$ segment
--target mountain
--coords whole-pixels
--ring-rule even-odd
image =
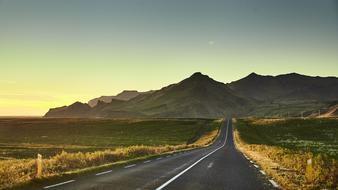
[[[302,75],[295,73],[275,76],[262,76],[255,73],[251,73],[250,75],[240,80],[233,82],[228,85],[232,90],[245,97],[249,97],[257,100],[264,101],[297,101],[302,100],[311,101],[333,101],[338,99],[338,79],[335,77],[313,77]]]
[[[97,105],[98,101],[102,101],[106,103],[110,103],[113,99],[118,100],[128,101],[129,100],[141,94],[146,93],[150,93],[148,92],[139,92],[135,90],[124,90],[124,91],[120,93],[115,96],[102,96],[97,98],[91,99],[93,100],[88,101],[88,105],[92,106],[90,107],[95,107]]]
[[[228,115],[239,116],[273,116],[280,115],[296,116],[301,114],[312,115],[320,109],[326,108],[333,102],[338,100],[338,78],[334,77],[314,77],[302,75],[294,73],[275,76],[264,76],[253,73],[242,79],[226,84],[214,80],[206,75],[198,72],[178,83],[170,85],[161,89],[147,93],[141,93],[134,91],[126,91],[110,99],[98,98],[96,104],[83,104],[78,102],[69,106],[51,109],[47,112],[46,117],[107,117],[111,118],[138,117],[149,117],[202,118],[212,118],[223,117]]]
[[[163,88],[150,94],[141,95],[129,101],[129,105],[125,107],[126,110],[139,112],[149,116],[160,117],[220,117],[227,115],[238,113],[243,113],[247,107],[251,104],[250,100],[241,97],[234,94],[235,93],[223,83],[215,81],[209,77],[198,72],[194,74],[190,77],[178,83]]]
[[[317,113],[318,109],[326,108],[330,103],[338,99],[338,78],[334,77],[314,77],[302,75],[295,73],[293,73],[275,76],[263,76],[255,73],[252,73],[244,78],[226,85],[228,85],[232,90],[237,92],[240,95],[244,97],[251,98],[259,102],[254,109],[248,111],[246,115],[253,116],[302,116],[300,115],[310,116]]]
[[[252,106],[250,99],[240,97],[223,83],[215,81],[209,77],[198,72],[186,79],[176,84],[173,84],[151,93],[143,93],[127,101],[117,100],[107,103],[103,101],[98,101],[98,104],[85,112],[82,113],[83,117],[181,117],[199,117],[203,118],[208,117],[221,117],[232,114],[240,114],[245,113],[247,108]],[[63,117],[68,114],[69,117],[78,117],[79,114],[72,115],[67,109],[66,107],[65,107],[51,109],[46,115],[46,117]]]
[[[88,104],[84,104],[80,102],[76,102],[69,106],[65,106],[58,108],[53,108],[48,111],[45,115],[45,117],[56,117],[54,116],[61,117],[85,117],[89,116],[87,114],[91,109],[91,108]]]

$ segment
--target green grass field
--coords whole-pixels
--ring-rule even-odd
[[[41,176],[44,180],[53,177],[61,177],[68,173],[77,174],[85,171],[89,172],[99,167],[105,167],[132,162],[138,159],[145,159],[163,154],[207,146],[216,138],[219,130],[221,120],[195,119],[142,119],[117,120],[109,119],[70,119],[22,118],[0,118],[0,189],[5,189],[29,183],[36,178],[35,173],[35,159],[38,153],[43,155],[43,168]]]
[[[249,144],[257,144],[277,146],[294,150],[301,150],[311,152],[315,154],[325,154],[336,159],[338,158],[338,119],[293,119],[273,121],[248,119],[249,120],[239,119],[236,126],[243,141]]]
[[[219,125],[211,125],[214,120],[198,119],[187,119],[145,120],[115,120],[93,119],[55,119],[33,118],[0,118],[0,159],[27,158],[35,158],[37,153],[41,154],[45,157],[53,156],[64,150],[68,152],[90,152],[98,150],[104,150],[108,148],[123,147],[135,145],[149,145],[149,146],[186,144],[195,140],[205,132],[213,129]]]

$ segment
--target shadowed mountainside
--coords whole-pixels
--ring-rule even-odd
[[[274,76],[263,76],[253,73],[248,76],[232,83],[228,84],[229,88],[236,92],[240,95],[247,98],[251,98],[259,102],[253,110],[248,110],[246,116],[282,116],[286,117],[291,116],[316,116],[319,109],[325,109],[332,104],[331,102],[338,100],[338,78],[334,77],[314,77],[302,75],[296,73]]]
[[[269,116],[283,115],[295,116],[300,114],[311,115],[315,111],[319,109],[325,108],[334,101],[338,100],[338,78],[332,77],[313,77],[301,75],[294,73],[276,76],[263,76],[253,73],[246,77],[237,81],[227,84],[216,81],[209,77],[198,72],[186,79],[178,83],[170,85],[159,90],[142,93],[135,91],[125,91],[107,101],[102,98],[92,99],[97,102],[93,107],[78,102],[71,105],[58,108],[51,109],[46,113],[45,117],[114,117],[118,118],[131,117],[164,117],[182,118],[186,117],[197,118],[210,118],[223,117],[228,115],[239,116]],[[123,94],[128,94],[125,98],[121,98]]]
[[[294,73],[276,76],[263,76],[253,73],[248,76],[240,80],[228,84],[228,86],[239,94],[245,97],[252,98],[263,101],[279,101],[306,100],[329,101],[333,101],[338,99],[338,79],[335,77],[312,77],[298,74]]]

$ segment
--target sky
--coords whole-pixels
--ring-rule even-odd
[[[0,0],[0,115],[43,115],[49,108],[68,105],[76,101],[87,102],[89,99],[103,95],[114,95],[125,89],[144,91],[160,88],[188,77],[195,72],[199,71],[219,81],[226,83],[240,79],[253,72],[265,75],[275,75],[293,72],[315,76],[338,76],[338,0],[94,0]]]

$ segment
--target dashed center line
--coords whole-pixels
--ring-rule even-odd
[[[227,141],[229,125],[229,119],[227,125],[227,126],[225,139],[223,144],[219,147],[215,149],[195,162],[187,168],[163,184],[157,188],[155,189],[157,190],[161,190],[163,189],[173,181],[182,175],[196,165],[203,160],[217,151],[225,146]]]
[[[45,189],[46,189],[59,186],[70,183],[74,182],[76,180],[70,180],[68,181],[63,182],[56,184],[52,185],[43,187]]]
[[[218,148],[208,153],[200,159],[171,179],[157,188],[157,190],[161,190],[162,189],[181,175],[209,156],[221,148],[224,147],[227,141],[229,122],[230,121],[228,121],[225,139],[224,143]],[[48,186],[43,187],[43,189],[47,189],[75,182],[75,180],[71,180],[67,181]],[[108,171],[101,172],[94,175],[98,176],[110,173],[112,172],[112,170],[108,170]],[[279,188],[279,185],[272,179],[268,181],[276,188]],[[257,165],[252,161],[245,155],[243,156],[251,163],[252,163],[254,167],[259,168],[259,166]],[[167,158],[178,155],[183,154],[184,154],[184,152],[180,152],[175,154],[164,156]],[[132,164],[124,167],[125,169],[130,168],[131,168],[137,165],[138,164]],[[207,166],[208,169],[213,167],[214,163],[212,162],[210,162]],[[149,163],[155,160],[147,160],[142,163]],[[266,174],[263,170],[259,170],[260,173],[264,175],[266,175]],[[159,157],[155,159],[158,160],[164,159],[162,158],[164,157]],[[183,166],[183,167],[188,164],[186,162]],[[165,176],[161,176],[161,178],[167,177]],[[139,188],[135,190],[139,190],[141,188]],[[175,170],[178,169],[177,167]]]
[[[103,175],[109,173],[113,171],[111,170],[107,170],[109,171],[101,172],[94,175],[98,176]]]
[[[124,168],[130,168],[136,166],[136,164],[132,164],[132,165],[125,166]]]
[[[213,166],[213,162],[209,163],[210,164],[206,167],[211,168]]]

